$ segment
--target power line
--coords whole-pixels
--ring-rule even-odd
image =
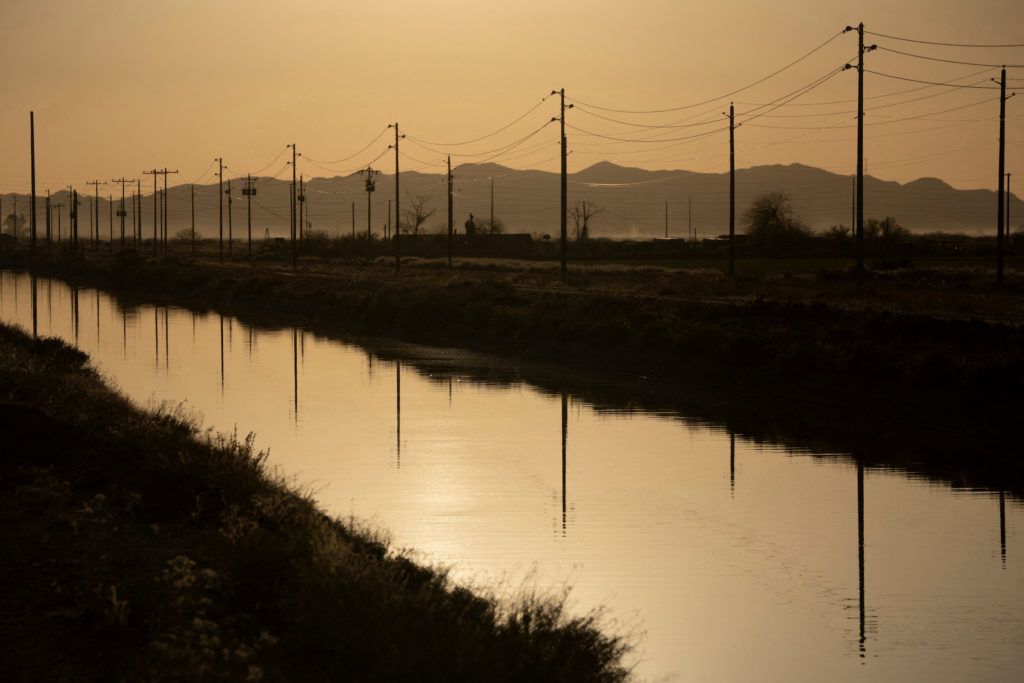
[[[339,159],[330,161],[318,160],[312,159],[305,155],[302,157],[305,159],[312,162],[330,165],[344,162],[356,157],[363,153],[374,144],[387,132],[388,128],[386,126],[382,131],[365,146],[358,151],[346,157]]]
[[[869,100],[882,99],[929,89],[936,85],[930,84],[919,87],[905,89],[883,94],[865,97],[865,101]],[[852,99],[812,102],[804,102],[785,105],[795,107],[807,107],[857,103],[857,97]],[[956,81],[977,76],[992,70],[992,68],[986,68],[951,79],[938,85],[948,85],[953,88],[957,87]],[[759,104],[751,102],[736,102],[746,106],[751,106]]]
[[[414,136],[407,134],[407,139],[414,140],[425,144],[445,147],[454,146],[460,146],[475,143],[494,136],[506,130],[522,120],[542,105],[551,95],[546,95],[536,104],[520,116],[515,119],[511,122],[483,136],[470,140],[454,142],[434,142],[417,138]]]
[[[997,64],[981,63],[953,60],[915,54],[881,46],[876,46],[877,49],[909,57],[925,60],[959,65],[980,66],[995,68],[999,68],[1003,66],[1007,67],[1018,68],[1024,67],[1024,65],[1014,64],[1009,64],[1003,65]]]
[[[976,44],[954,43],[921,40],[895,36],[873,32],[865,31],[865,34],[905,42],[930,45],[950,47],[973,48],[1015,48],[1024,47],[1024,44]]]
[[[764,77],[750,84],[714,98],[687,105],[662,109],[650,110],[629,110],[604,107],[573,98],[569,98],[574,103],[594,109],[615,113],[636,114],[649,114],[664,113],[683,110],[705,105],[722,100],[749,89],[774,77],[809,57],[833,41],[845,32],[840,31],[827,40],[795,60]]]
[[[472,157],[485,156],[510,150],[515,147],[538,134],[556,119],[552,119],[542,125],[527,135],[512,143],[496,148],[482,152],[466,153],[450,152],[451,156],[468,157]],[[421,148],[441,156],[444,156],[450,153],[435,149],[410,137],[406,138]]]
[[[931,85],[951,85],[948,83],[943,83],[916,79],[878,72],[866,69],[865,70],[866,73],[898,80]],[[966,89],[975,89],[998,90],[999,88],[990,86],[964,85],[952,85],[951,87]]]

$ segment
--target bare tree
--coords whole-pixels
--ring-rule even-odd
[[[415,195],[409,194],[407,196],[410,208],[406,209],[403,213],[403,218],[402,225],[405,232],[414,235],[418,235],[421,227],[436,211],[436,209],[428,209],[427,204],[430,199],[427,195]]]
[[[585,201],[577,202],[569,209],[568,214],[575,226],[575,238],[577,243],[585,242],[589,236],[589,229],[591,220],[604,211],[604,207],[598,206],[592,203]]]

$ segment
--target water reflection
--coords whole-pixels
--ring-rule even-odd
[[[861,657],[865,656],[866,646],[865,615],[865,544],[864,521],[864,466],[862,458],[856,457],[857,499],[858,551],[858,598],[859,620],[859,642]]]
[[[401,468],[401,362],[395,362],[395,376],[396,388],[395,392],[396,400],[396,470]]]
[[[186,399],[219,431],[256,429],[258,447],[271,449],[272,463],[317,490],[318,499],[331,513],[364,515],[392,533],[396,547],[414,548],[427,561],[455,565],[454,578],[475,582],[536,576],[541,586],[557,586],[571,577],[579,609],[606,604],[614,615],[645,629],[639,677],[699,679],[826,678],[994,678],[1024,671],[1024,575],[1011,560],[1014,524],[1024,513],[1012,488],[960,492],[880,466],[875,451],[825,457],[754,440],[731,421],[725,429],[620,403],[616,412],[595,405],[568,387],[540,390],[506,369],[480,371],[451,364],[441,350],[433,357],[404,356],[387,347],[362,348],[306,334],[293,326],[261,330],[243,323],[244,347],[233,353],[233,319],[160,306],[129,306],[99,294],[94,336],[88,314],[82,342],[105,374],[139,402]],[[46,279],[47,292],[29,318],[28,277],[15,295],[17,276],[0,275],[0,314],[30,329],[45,307],[52,322],[46,333],[78,340],[78,290]],[[573,516],[569,525],[568,470],[570,404],[573,408]],[[866,524],[872,527],[872,606],[866,599]],[[735,497],[737,461],[744,465],[744,496]],[[729,449],[729,491],[724,488],[720,454]],[[865,479],[870,467],[873,508],[865,508]],[[560,442],[560,473],[552,466],[555,429]],[[999,518],[997,559],[992,503],[998,494]],[[856,478],[856,520],[850,512],[850,477]],[[179,342],[178,363],[170,364],[170,337]],[[192,327],[192,352],[179,348]],[[155,339],[151,348],[147,328],[151,309]],[[857,569],[849,549],[857,533]],[[299,372],[303,383],[300,422]]]
[[[567,459],[568,413],[568,397],[565,393],[561,393],[561,462],[562,466],[561,471],[561,527],[563,537],[566,533],[567,527]]]

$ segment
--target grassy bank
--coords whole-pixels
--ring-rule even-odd
[[[1012,449],[1020,428],[1014,417],[1024,404],[1024,295],[1013,287],[997,292],[977,272],[936,269],[876,273],[862,290],[845,271],[822,271],[817,276],[725,279],[705,273],[647,268],[580,268],[565,285],[549,269],[469,261],[451,272],[432,262],[409,263],[397,277],[388,264],[303,261],[297,271],[276,262],[225,262],[143,258],[129,253],[114,256],[41,254],[31,264],[22,256],[8,256],[2,262],[142,299],[247,314],[276,315],[315,330],[394,337],[414,342],[512,354],[574,367],[732,389],[754,397],[743,411],[772,412],[783,395],[790,412],[815,422],[826,405],[833,421],[864,433],[864,424],[896,423],[905,435],[923,435],[950,447],[997,452]]]
[[[326,516],[307,498],[271,476],[247,443],[201,433],[189,418],[168,411],[144,412],[105,386],[80,353],[54,340],[36,341],[0,325],[0,428],[4,446],[0,469],[0,666],[7,680],[622,680],[623,641],[600,633],[592,616],[571,618],[561,603],[527,596],[499,603],[450,584],[444,575],[391,553],[379,539]]]

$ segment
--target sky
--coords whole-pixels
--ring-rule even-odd
[[[307,177],[345,175],[370,163],[390,174],[395,166],[388,123],[400,122],[402,169],[441,172],[447,153],[454,164],[489,160],[515,168],[558,169],[558,99],[548,93],[563,87],[573,108],[567,114],[570,173],[602,160],[643,168],[722,172],[728,169],[727,103],[736,101],[736,166],[803,163],[847,174],[854,170],[856,73],[836,71],[856,56],[856,33],[839,34],[845,26],[863,21],[869,32],[936,42],[997,44],[1024,43],[1024,3],[1007,0],[867,0],[859,4],[807,0],[690,2],[676,0],[471,2],[467,0],[394,0],[390,2],[182,0],[146,4],[124,0],[5,0],[0,22],[0,62],[7,67],[0,89],[0,193],[25,192],[29,186],[28,112],[35,110],[38,190],[139,176],[146,169],[166,167],[180,171],[169,182],[213,182],[213,158],[224,157],[227,176],[289,174],[284,147],[293,141],[302,155],[298,168]],[[867,70],[918,80],[975,85],[971,88],[940,87],[866,73],[865,162],[869,175],[902,182],[936,176],[959,188],[996,188],[998,111],[997,69],[925,60],[880,49],[866,55]],[[986,49],[933,46],[868,35],[865,42],[908,53],[965,62],[1024,65],[1024,48]],[[1024,170],[1024,98],[1007,101],[1007,171]],[[756,86],[726,97],[822,46],[809,57]],[[1024,87],[1024,68],[1010,68],[1008,76]],[[802,94],[801,89],[835,70],[831,78]]]

